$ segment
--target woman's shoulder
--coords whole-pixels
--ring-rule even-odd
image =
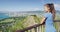
[[[52,13],[43,13],[46,15],[52,15]]]
[[[47,17],[52,16],[52,13],[44,13],[44,17]]]
[[[48,17],[48,13],[44,13],[43,15],[45,18]]]

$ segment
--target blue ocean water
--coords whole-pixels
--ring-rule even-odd
[[[6,18],[10,17],[9,16],[5,14],[1,13],[0,14],[0,20]]]

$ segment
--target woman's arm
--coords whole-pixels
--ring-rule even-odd
[[[43,17],[40,24],[44,23],[46,19],[47,18]]]

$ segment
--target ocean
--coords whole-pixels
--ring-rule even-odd
[[[6,18],[10,17],[9,16],[5,14],[1,13],[0,14],[0,20]]]

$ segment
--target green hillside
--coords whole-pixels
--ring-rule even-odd
[[[27,27],[32,26],[41,22],[42,17],[35,15],[32,15],[28,16],[24,16],[16,17],[12,17],[0,20],[0,32],[15,32],[17,30],[23,29]],[[56,19],[59,20],[60,20],[59,16],[56,16]],[[56,28],[58,28],[57,25],[56,26],[55,24]]]

